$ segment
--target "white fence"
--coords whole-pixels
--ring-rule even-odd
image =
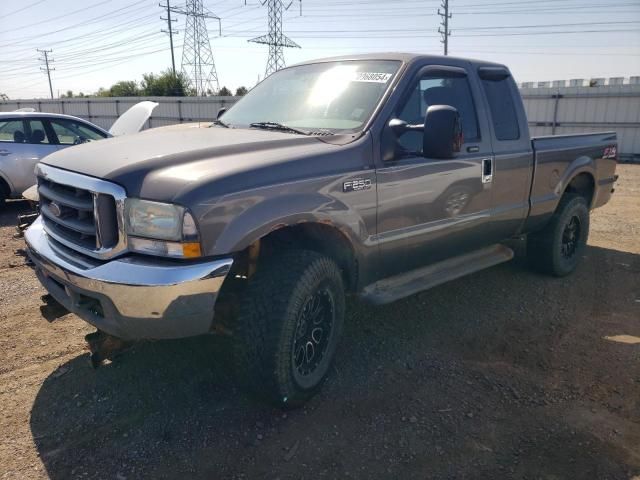
[[[604,131],[617,131],[619,150],[624,160],[640,161],[640,85],[610,85],[598,87],[525,88],[520,89],[529,121],[531,136],[555,135]]]
[[[150,128],[178,123],[209,121],[216,118],[220,108],[227,108],[237,101],[238,97],[211,97],[94,97],[59,99],[50,100],[44,99],[32,100],[12,100],[0,102],[0,111],[10,111],[22,108],[35,108],[37,111],[68,114],[85,119],[103,128],[108,129],[119,115],[138,102],[146,100],[154,101],[159,103],[145,126]]]
[[[640,161],[640,85],[627,85],[587,87],[521,88],[532,136],[554,135],[612,130],[617,132],[622,159]],[[215,119],[220,108],[229,108],[239,97],[99,97],[46,100],[13,100],[0,102],[0,111],[10,111],[31,106],[39,111],[63,113],[80,117],[108,129],[116,118],[134,104],[143,100],[151,100],[160,103],[147,123],[147,128],[178,123],[200,121],[208,121]]]

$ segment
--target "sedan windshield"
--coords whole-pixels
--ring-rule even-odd
[[[221,118],[224,124],[234,127],[271,128],[285,131],[302,130],[311,134],[318,133],[352,133],[362,129],[372,114],[400,66],[399,61],[342,61],[302,65],[281,70],[268,77],[254,88],[225,114]]]

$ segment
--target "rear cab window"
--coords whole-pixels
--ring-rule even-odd
[[[492,75],[483,75],[481,70],[481,82],[488,102],[491,115],[491,121],[493,125],[495,136],[498,141],[511,141],[520,139],[521,135],[517,111],[511,87],[511,81],[510,76]]]

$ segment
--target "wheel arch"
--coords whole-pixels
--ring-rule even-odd
[[[595,193],[595,177],[591,171],[584,170],[573,175],[567,184],[563,192],[563,196],[569,193],[580,195],[587,201],[587,205],[591,207]]]
[[[334,260],[342,272],[347,290],[352,291],[357,288],[359,263],[358,256],[351,238],[342,228],[330,222],[305,221],[292,224],[280,224],[269,232],[252,241],[247,247],[235,254],[238,265],[246,270],[249,276],[259,263],[260,258],[276,254],[280,251],[291,249],[311,250],[325,255]]]
[[[13,191],[12,185],[9,180],[7,176],[1,171],[0,172],[0,194],[4,193],[6,197],[7,198],[8,198],[12,195]]]
[[[595,177],[596,167],[594,159],[588,156],[580,156],[570,163],[565,170],[556,186],[557,203],[554,207],[554,211],[557,208],[561,198],[567,193],[575,193],[579,194],[585,198],[590,206],[595,194]]]

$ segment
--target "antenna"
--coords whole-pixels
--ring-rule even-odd
[[[288,10],[293,3],[293,0],[285,7],[282,0],[263,0],[262,5],[268,4],[268,19],[269,33],[265,35],[249,40],[250,42],[269,45],[269,54],[265,74],[267,76],[283,68],[285,64],[283,48],[302,48],[297,44],[282,33],[282,19],[283,9]],[[302,0],[299,0],[300,6],[300,14],[302,11]]]

